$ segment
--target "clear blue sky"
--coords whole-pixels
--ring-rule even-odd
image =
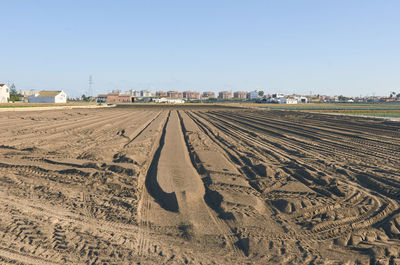
[[[400,1],[342,0],[329,1],[319,0],[262,0],[238,1],[234,0],[130,1],[82,1],[0,0],[1,12],[0,32],[3,38],[0,44],[0,82],[14,81],[18,89],[63,89],[72,96],[79,96],[88,90],[88,76],[93,75],[95,94],[115,89],[190,90],[240,90],[262,89],[266,92],[301,93],[359,95],[386,95],[391,91],[400,92]]]

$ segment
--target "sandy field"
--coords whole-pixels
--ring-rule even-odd
[[[400,264],[400,123],[365,118],[290,111],[245,109],[213,106],[147,106],[94,109],[66,109],[47,111],[0,112],[0,264]]]

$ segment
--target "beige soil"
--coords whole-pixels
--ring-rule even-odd
[[[270,111],[212,106],[150,106],[41,111],[0,112],[0,264],[397,264],[400,260],[400,124],[390,121],[289,111]]]

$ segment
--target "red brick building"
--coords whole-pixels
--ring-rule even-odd
[[[183,94],[183,98],[187,99],[188,100],[199,100],[200,98],[200,94],[199,92],[189,91],[184,91]]]
[[[248,92],[242,91],[238,91],[234,92],[234,98],[237,99],[246,99],[247,93]]]
[[[179,99],[183,98],[183,96],[182,92],[174,91],[169,91],[168,90],[167,95],[170,98],[174,98]]]
[[[106,103],[128,103],[132,102],[132,97],[129,95],[110,94],[108,94],[106,99]]]
[[[215,94],[216,93],[212,92],[206,91],[208,92],[203,92],[202,97],[205,98],[216,98]]]
[[[232,99],[233,97],[232,92],[226,91],[223,91],[219,92],[219,98],[222,99]]]
[[[167,92],[163,91],[157,91],[156,94],[156,96],[161,97],[167,97],[168,96]]]

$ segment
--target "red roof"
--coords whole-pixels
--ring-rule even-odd
[[[0,87],[2,87],[6,84],[0,84]]]

